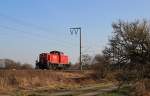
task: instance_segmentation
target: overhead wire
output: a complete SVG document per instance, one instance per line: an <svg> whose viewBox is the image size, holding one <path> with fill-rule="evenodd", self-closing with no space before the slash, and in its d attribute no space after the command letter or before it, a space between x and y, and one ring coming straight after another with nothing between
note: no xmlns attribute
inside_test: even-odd
<svg viewBox="0 0 150 96"><path fill-rule="evenodd" d="M42 36L39 34L35 34L31 32L29 33L25 31L19 30L13 27L2 25L0 25L0 29L1 28L13 31L21 33L23 33L23 34L31 37L32 36L39 37L37 38L41 39L50 40L46 38L38 38ZM55 43L60 45L65 46L72 47L72 46L65 43L62 43L55 41ZM31 34L32 34L32 35L31 36Z"/></svg>
<svg viewBox="0 0 150 96"><path fill-rule="evenodd" d="M11 16L10 16L0 13L0 16L6 18L8 21L8 19L12 21L13 22L18 23L20 25L32 27L32 28L37 29L41 31L45 32L49 34L49 30L47 28L39 26L39 25L34 24L20 20L15 18ZM60 41L68 44L73 45L73 44L67 41L63 40ZM50 34L51 35L56 36L54 37L58 37L58 35ZM47 35L46 34L46 36L47 36ZM58 41L58 40L57 39L57 41Z"/></svg>

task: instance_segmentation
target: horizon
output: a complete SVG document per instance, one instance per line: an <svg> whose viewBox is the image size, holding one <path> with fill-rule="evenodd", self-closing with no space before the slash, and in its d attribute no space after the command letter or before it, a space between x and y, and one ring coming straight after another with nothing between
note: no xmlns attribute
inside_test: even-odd
<svg viewBox="0 0 150 96"><path fill-rule="evenodd" d="M68 28L75 27L82 27L82 51L86 54L90 54L92 57L96 54L100 54L108 42L109 36L111 36L112 32L111 24L119 20L132 21L138 19L150 19L150 14L148 9L150 9L150 1L146 0L131 0L133 1L128 0L124 1L116 0L74 0L43 0L12 0L14 1L0 0L0 33L1 33L0 38L1 47L0 48L0 59L6 58L14 60L18 62L25 63L29 63L34 65L36 59L39 54L45 52L49 52L53 50L58 50L63 52L68 55L69 55L71 62L76 63L79 57L79 35L71 35Z"/></svg>

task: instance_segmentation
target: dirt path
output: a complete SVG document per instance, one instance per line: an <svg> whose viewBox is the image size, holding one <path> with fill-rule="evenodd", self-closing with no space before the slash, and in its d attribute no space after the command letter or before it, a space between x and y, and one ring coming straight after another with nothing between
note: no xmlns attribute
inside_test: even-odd
<svg viewBox="0 0 150 96"><path fill-rule="evenodd" d="M46 89L48 88L42 88L39 90L32 90L25 93L28 93L28 95L19 94L17 95L12 95L15 96L23 96L21 95L26 96L101 96L101 94L109 92L114 90L118 88L112 84L95 84L86 86L76 89L72 90L74 89L70 90L61 90L61 89L56 91L50 92L52 91L41 91ZM12 96L10 95L3 95L1 94L0 96Z"/></svg>
<svg viewBox="0 0 150 96"><path fill-rule="evenodd" d="M96 96L106 92L109 92L118 88L114 86L110 86L112 87L104 88L90 92L85 93L78 95L81 96Z"/></svg>
<svg viewBox="0 0 150 96"><path fill-rule="evenodd" d="M50 94L48 95L51 96L96 96L102 94L102 93L111 91L117 89L117 87L115 86L109 86L105 87L97 86L98 85L94 86L93 84L93 86L82 88L75 90L70 91L58 92Z"/></svg>

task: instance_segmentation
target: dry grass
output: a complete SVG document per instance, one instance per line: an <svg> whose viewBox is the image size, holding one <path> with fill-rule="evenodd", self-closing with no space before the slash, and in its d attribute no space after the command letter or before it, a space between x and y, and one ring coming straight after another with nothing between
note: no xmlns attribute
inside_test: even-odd
<svg viewBox="0 0 150 96"><path fill-rule="evenodd" d="M88 72L68 72L58 71L40 70L0 70L0 92L11 91L18 90L16 89L23 90L31 90L44 87L48 87L50 89L58 89L69 88L67 89L75 88L79 87L79 86L84 84L96 82L91 78L89 77Z"/></svg>
<svg viewBox="0 0 150 96"><path fill-rule="evenodd" d="M131 96L150 96L150 80L146 79L145 80L137 81L132 87L132 91L131 89L132 93L131 91Z"/></svg>

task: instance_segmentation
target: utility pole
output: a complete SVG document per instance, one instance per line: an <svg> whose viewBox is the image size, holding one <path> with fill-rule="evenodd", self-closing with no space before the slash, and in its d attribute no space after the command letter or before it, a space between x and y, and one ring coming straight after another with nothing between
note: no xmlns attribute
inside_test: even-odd
<svg viewBox="0 0 150 96"><path fill-rule="evenodd" d="M72 33L73 35L75 31L76 36L79 31L80 38L79 42L80 40L79 44L80 42L80 54L79 52L80 56L79 59L80 57L80 69L82 72L82 66L81 53L81 47L82 43L81 45L82 42L81 41L82 37L81 34L82 36L81 31L81 27L73 27L75 28L70 28L71 35Z"/></svg>

